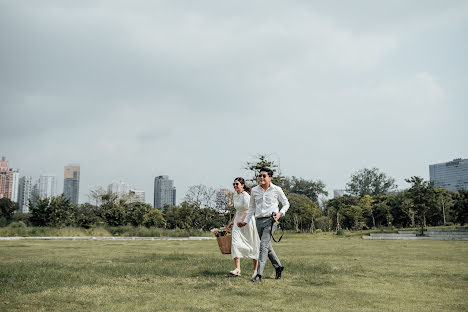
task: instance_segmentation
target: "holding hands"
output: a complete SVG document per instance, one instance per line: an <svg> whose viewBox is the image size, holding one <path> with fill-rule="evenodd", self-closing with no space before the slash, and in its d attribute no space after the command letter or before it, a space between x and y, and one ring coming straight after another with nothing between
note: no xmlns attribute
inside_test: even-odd
<svg viewBox="0 0 468 312"><path fill-rule="evenodd" d="M244 221L239 221L237 224L237 225L239 228L243 227L248 223L242 222Z"/></svg>

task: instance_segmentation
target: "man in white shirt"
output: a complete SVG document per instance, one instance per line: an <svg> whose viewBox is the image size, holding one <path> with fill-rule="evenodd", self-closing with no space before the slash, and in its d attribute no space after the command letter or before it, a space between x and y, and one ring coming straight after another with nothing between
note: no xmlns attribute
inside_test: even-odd
<svg viewBox="0 0 468 312"><path fill-rule="evenodd" d="M257 230L260 238L260 249L258 262L257 275L250 281L255 282L261 281L262 276L267 256L270 260L276 271L276 279L280 279L284 268L273 249L271 242L271 236L278 226L271 216L273 216L276 221L286 213L290 205L282 189L271 182L273 174L272 170L268 168L260 168L259 185L252 188L250 201L248 212L244 220L237 223L239 227L245 226L255 214ZM279 201L283 206L279 212Z"/></svg>

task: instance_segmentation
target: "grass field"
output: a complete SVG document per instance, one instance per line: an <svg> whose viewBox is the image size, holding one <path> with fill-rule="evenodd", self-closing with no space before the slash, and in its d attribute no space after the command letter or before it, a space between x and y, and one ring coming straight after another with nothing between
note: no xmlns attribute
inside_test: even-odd
<svg viewBox="0 0 468 312"><path fill-rule="evenodd" d="M215 240L203 241L0 241L0 311L256 311L468 311L468 242L448 241L375 241L363 240L358 237L340 237L327 233L312 235L288 234L281 243L273 245L285 267L282 280L274 280L274 269L268 262L262 283L250 284L251 260L242 261L243 274L240 278L229 277L227 273L234 267L230 256L220 254Z"/></svg>

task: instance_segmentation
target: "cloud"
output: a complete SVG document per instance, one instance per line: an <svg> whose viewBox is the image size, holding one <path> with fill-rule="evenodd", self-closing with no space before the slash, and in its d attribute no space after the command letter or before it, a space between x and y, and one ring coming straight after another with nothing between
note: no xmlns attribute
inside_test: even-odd
<svg viewBox="0 0 468 312"><path fill-rule="evenodd" d="M0 38L3 44L0 53L0 103L4 118L0 124L2 152L26 174L38 175L40 170L55 171L59 177L68 161L82 164L83 194L96 185L105 186L115 179L123 179L147 192L147 201L151 202L153 176L167 174L176 180L179 201L190 185L203 183L212 186L229 185L233 176L243 175L242 163L259 153L274 153L280 158L285 174L324 180L330 188L342 187L351 173L365 166L377 166L402 179L413 173L426 176L428 162L453 157L465 157L459 142L466 141L468 132L463 119L466 71L454 69L467 67L464 55L449 52L462 50L468 10L465 2L402 2L381 3L363 1L346 4L341 2L275 1L250 3L147 1L131 3L124 1L86 1L78 2L50 1L33 3L17 1L0 3ZM442 142L444 148L433 151L434 141Z"/></svg>

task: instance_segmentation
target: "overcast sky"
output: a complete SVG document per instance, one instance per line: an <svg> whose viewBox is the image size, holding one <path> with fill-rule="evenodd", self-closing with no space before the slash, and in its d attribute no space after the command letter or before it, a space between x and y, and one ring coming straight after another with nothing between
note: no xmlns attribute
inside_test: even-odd
<svg viewBox="0 0 468 312"><path fill-rule="evenodd" d="M468 157L468 39L468 1L183 1L40 1L0 0L0 153L22 174L37 179L41 173L57 174L59 191L63 191L63 167L69 163L81 164L80 202L86 201L90 188L105 187L116 179L126 180L132 187L146 191L146 201L153 203L153 177L164 174L175 180L179 204L190 185L203 184L213 187L232 187L233 177L249 175L241 167L260 152L280 161L283 175L324 181L331 196L334 189L344 188L352 173L363 168L377 167L395 179L400 188L407 187L403 179L416 175L429 179L429 164Z"/></svg>

